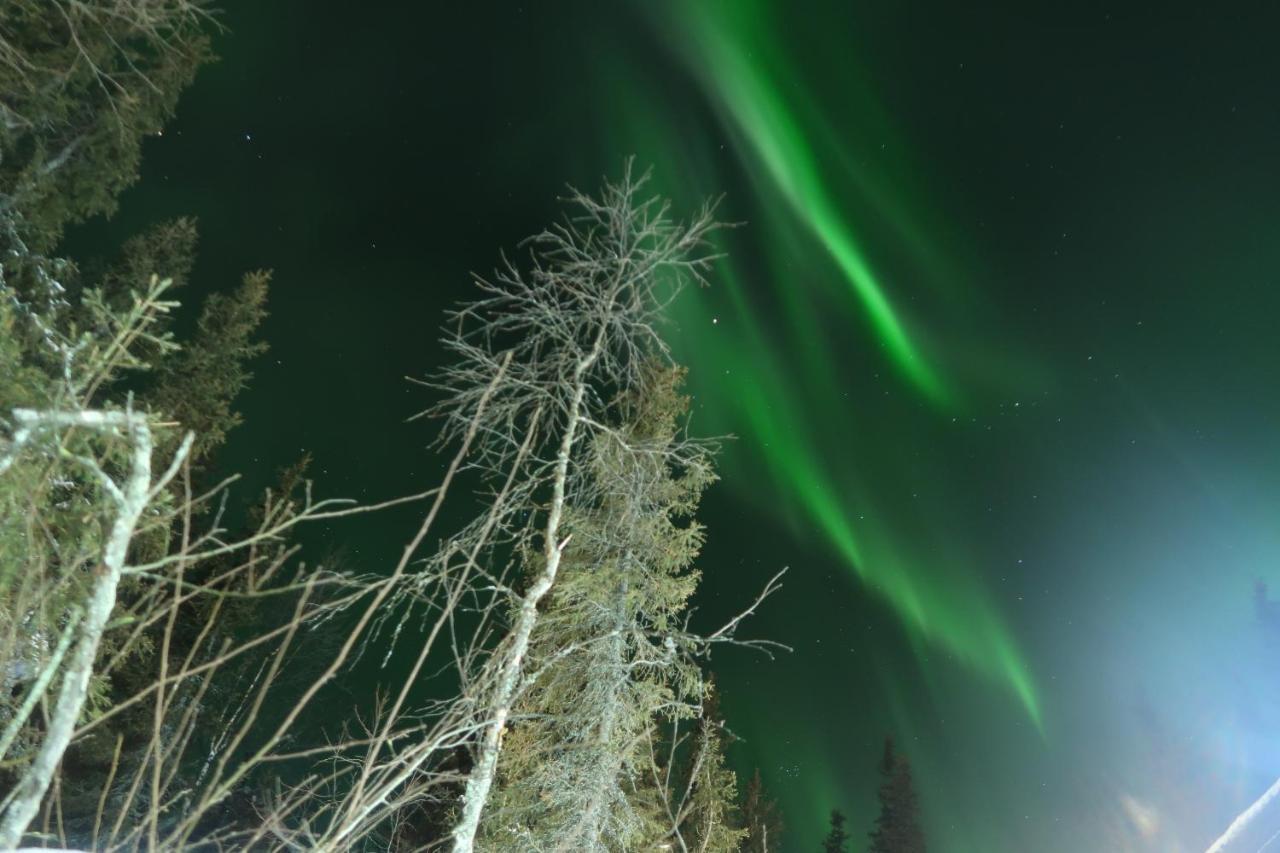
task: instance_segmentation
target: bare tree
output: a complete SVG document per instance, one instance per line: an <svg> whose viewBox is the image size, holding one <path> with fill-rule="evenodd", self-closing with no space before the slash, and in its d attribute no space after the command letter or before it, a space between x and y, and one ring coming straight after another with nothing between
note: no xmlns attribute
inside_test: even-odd
<svg viewBox="0 0 1280 853"><path fill-rule="evenodd" d="M68 546L63 554L55 546L53 571L42 558L50 551L37 545L29 526L26 536L6 540L7 569L2 587L7 629L0 665L12 687L22 682L19 672L37 673L17 712L8 717L0 742L7 756L27 718L50 688L61 665L60 683L43 738L21 778L0 804L0 846L16 846L42 800L84 707L104 630L114 608L128 550L146 510L175 474L191 445L185 440L167 471L152 483L152 432L146 416L126 405L122 412L86 409L87 392L107 372L132 363L131 348L143 340L164 348L169 342L149 333L157 315L171 306L161 299L167 283L153 279L149 290L123 318L100 311L107 335L62 339L49 325L42 328L48 346L63 362L60 403L50 410L15 409L11 439L0 447L0 477L18 466L17 483L61 479L74 489L64 466L71 465L90 481L79 492L96 497L111 518L96 563L85 572L85 552ZM88 450L96 441L70 443L62 437L77 429L105 442L122 441L125 455L122 473L115 476ZM27 516L37 523L47 489L6 489L4 506L6 518ZM33 666L32 656L54 635L60 638L50 659Z"/></svg>
<svg viewBox="0 0 1280 853"><path fill-rule="evenodd" d="M44 391L48 408L13 410L9 440L0 442L0 502L6 524L0 539L4 570L0 577L5 634L0 649L0 667L12 688L25 687L20 704L5 713L0 755L20 773L0 804L0 847L17 845L56 779L55 771L74 741L134 703L157 696L150 794L157 800L174 775L165 771L164 758L174 758L172 737L189 738L193 709L184 707L185 721L175 729L165 724L176 697L188 695L173 686L211 671L273 637L222 649L208 661L197 657L198 640L182 665L169 672L169 644L178 612L197 592L216 596L302 593L303 602L318 583L360 587L356 582L315 572L299 585L275 583L288 552L266 553L298 521L333 517L352 511L341 502L307 502L299 511L284 503L268 507L257 530L238 541L226 540L218 512L204 534L193 535L192 514L197 506L222 493L221 487L200 498L191 496L188 457L193 438L188 432L158 476L153 475L154 429L165 426L127 401L123 408L89 408L96 389L118 370L141 367L136 350L172 348L168 335L153 333L157 317L174 306L162 298L169 282L154 278L129 311L113 312L92 291L85 297L98 323L73 338L61 333L56 320L28 307L24 317L62 363L61 378ZM115 707L86 707L94 684L105 684L156 624L165 625L158 677L152 688ZM219 556L244 552L248 558L210 581L189 584L183 576L188 567ZM340 595L315 612L301 608L291 626L275 634L288 636L301 624L346 603ZM178 546L157 551L146 546L147 537L166 536L175 520L182 529ZM185 498L175 501L170 486L181 473ZM151 821L152 847L158 838L158 802ZM12 322L15 301L5 301L0 314ZM133 585L128 603L117 594L124 582ZM30 724L36 708L43 709L39 726ZM12 297L0 280L0 296ZM62 520L69 508L75 525Z"/></svg>
<svg viewBox="0 0 1280 853"><path fill-rule="evenodd" d="M33 337L39 361L60 365L52 378L6 349L3 366L19 383L7 393L44 404L41 409L17 408L8 419L9 439L0 439L0 622L0 669L10 690L23 689L20 702L3 710L0 755L16 778L0 805L0 847L18 844L42 803L58 815L57 833L65 843L58 769L70 746L97 736L109 722L152 705L151 737L134 766L122 766L119 740L87 840L96 847L169 849L236 838L255 827L207 825L213 810L259 768L297 755L282 749L301 714L361 646L383 603L400 595L409 563L426 535L476 432L469 430L439 488L372 506L312 499L308 485L301 497L268 494L255 529L233 538L223 526L227 480L200 496L191 492L190 433L153 476L154 432L174 426L132 406L92 408L96 393L122 370L145 368L139 353L172 350L170 335L156 332L158 318L175 305L163 298L169 282L154 278L127 311L111 310L95 290L83 295L90 324L77 332L68 301L27 305L0 280L0 325L13 334L5 342ZM362 577L308 568L296 561L286 538L294 526L431 498L434 502L399 565L389 576ZM331 660L275 722L263 718L264 705L289 667L296 637L357 606L362 609ZM292 615L244 635L228 631L221 623L234 603L268 599L293 602ZM103 687L147 644L159 644L153 679L114 704ZM235 690L244 699L219 709L204 706L211 689L248 673ZM213 734L199 763L190 754L199 730ZM483 388L476 413L484 412Z"/></svg>
<svg viewBox="0 0 1280 853"><path fill-rule="evenodd" d="M83 608L73 608L63 635L78 634L61 676L61 685L43 741L25 775L10 794L0 821L0 847L16 846L35 814L71 738L74 726L82 711L104 629L116 603L116 591L125 568L125 557L141 516L157 491L164 489L181 464L191 443L189 435L169 469L155 484L152 480L151 465L152 437L146 418L129 410L114 412L84 410L68 412L42 412L20 409L12 413L19 427L4 457L0 459L0 474L10 466L14 457L43 434L76 427L124 436L129 443L131 462L126 478L119 484L92 459L84 456L81 463L99 479L117 511L98 567L94 568L94 576ZM22 721L15 716L9 723L15 728Z"/></svg>
<svg viewBox="0 0 1280 853"><path fill-rule="evenodd" d="M609 422L609 402L618 390L636 386L646 363L668 353L656 327L665 306L688 281L700 281L714 258L705 245L714 222L708 206L686 224L670 219L665 200L640 197L645 178L633 176L629 163L620 182L606 185L598 199L573 190L571 214L558 225L531 238L531 267L524 272L508 261L492 278L476 279L483 296L453 314L453 330L446 342L460 360L439 379L448 397L434 412L445 417L446 435L470 420L478 388L486 387L506 352L512 353L508 374L495 392L489 414L481 423L479 464L499 478L514 468L522 436L533 429L540 439L517 473L510 501L523 512L524 524L506 539L525 543L536 526L539 568L519 600L508 637L484 666L485 693L477 708L485 720L453 835L455 852L471 850L490 793L507 723L522 685L525 659L541 601L554 584L568 541L561 528L567 502L589 503L585 493L593 486L582 462L584 441Z"/></svg>
<svg viewBox="0 0 1280 853"><path fill-rule="evenodd" d="M124 315L85 295L99 321L92 332L69 338L47 311L1 290L0 322L16 313L62 367L55 390L12 415L0 455L0 494L14 503L0 541L38 561L30 571L0 575L5 603L0 669L26 690L0 734L6 760L16 760L20 778L1 807L0 840L16 845L42 812L40 834L105 850L211 847L338 850L390 845L415 809L460 804L448 841L457 850L473 850L509 729L519 724L522 700L554 681L561 660L586 661L599 680L607 711L593 723L600 761L576 774L586 811L562 836L561 847L595 843L614 814L612 792L648 729L651 708L629 716L628 693L639 688L663 697L672 719L696 713L702 681L691 658L732 637L741 616L710 637L695 636L671 612L663 621L636 625L626 597L638 543L618 534L701 537L696 528L645 527L644 507L675 469L703 472L688 482L693 494L708 480L704 445L673 436L673 419L651 436L630 426L638 390L658 375L676 376L657 328L663 308L685 283L699 281L713 259L704 242L713 225L708 207L687 224L671 221L664 201L640 196L645 179L628 170L596 199L574 191L567 220L531 239L531 268L523 273L508 263L494 277L477 280L482 296L451 314L447 343L458 361L429 383L445 393L434 409L456 451L441 483L429 491L368 506L312 499L311 492L268 494L255 527L235 537L224 522L227 481L199 495L191 489L190 437L165 459L155 459L154 432L173 428L162 414L91 403L112 374L144 364L138 354L174 346L154 324L172 306L157 279ZM409 501L429 505L390 573L368 576L307 567L287 537L301 523L344 517ZM383 665L408 635L416 638L407 672L382 690L367 715L320 744L297 741L301 720L358 661L380 653ZM90 828L78 834L63 828L61 760L77 745L101 739L111 721L140 714L150 721L146 744L126 761L118 736ZM601 632L565 646L545 631L529 666L535 631L568 553L585 565L609 559L622 571L607 587ZM429 549L446 495L461 475L479 479L487 501L482 513ZM155 671L132 696L113 699L102 690L140 647L151 644ZM49 532L69 497L94 521L52 551L24 546ZM317 630L330 637L332 653L318 670L297 683L299 640ZM282 617L238 633L224 627L228 612L246 602L269 602ZM267 792L255 787L260 770L303 763L314 769ZM425 704L415 698L430 678L441 675L457 689ZM252 790L253 803L228 817L226 804ZM671 594L682 602L691 586L678 579Z"/></svg>

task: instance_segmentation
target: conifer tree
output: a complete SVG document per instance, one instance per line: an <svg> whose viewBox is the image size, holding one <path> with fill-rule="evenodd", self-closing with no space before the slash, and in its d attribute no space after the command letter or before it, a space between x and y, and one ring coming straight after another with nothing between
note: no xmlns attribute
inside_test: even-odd
<svg viewBox="0 0 1280 853"><path fill-rule="evenodd" d="M153 275L162 275L170 280L170 292L177 292L186 285L194 265L198 238L196 220L190 217L182 217L155 224L125 241L116 259L104 269L100 277L100 284L114 305L124 306L124 297Z"/></svg>
<svg viewBox="0 0 1280 853"><path fill-rule="evenodd" d="M22 213L25 237L34 250L51 250L66 225L115 210L117 195L136 179L143 137L157 133L173 113L179 93L190 83L199 67L212 58L206 29L213 11L206 0L7 0L0 18L0 214Z"/></svg>
<svg viewBox="0 0 1280 853"><path fill-rule="evenodd" d="M849 853L846 844L850 836L845 829L846 817L838 810L832 810L830 817L830 829L828 834L822 842L822 853Z"/></svg>
<svg viewBox="0 0 1280 853"><path fill-rule="evenodd" d="M764 787L759 768L756 768L745 790L742 811L744 825L748 834L741 847L742 853L768 853L779 850L784 827L776 802L768 794Z"/></svg>
<svg viewBox="0 0 1280 853"><path fill-rule="evenodd" d="M703 490L714 480L707 445L682 438L682 422L689 401L677 391L684 371L650 365L639 385L621 401L621 423L594 436L590 464L595 502L585 507L567 504L563 524L572 544L566 549L561 574L529 647L530 686L517 706L506 738L497 789L485 824L485 849L625 850L654 830L648 801L635 793L646 775L645 734L664 710L700 698L701 673L671 639L699 576L691 567L704 539L701 526L690 520ZM702 725L699 746L709 756L716 752L718 722ZM709 789L726 782L708 762L704 782ZM703 797L703 811L716 809L710 790Z"/></svg>
<svg viewBox="0 0 1280 853"><path fill-rule="evenodd" d="M735 774L725 766L724 750L726 733L719 709L718 695L712 684L704 704L697 735L690 754L686 785L687 794L679 834L684 847L704 853L735 853L747 837L747 830L741 826L741 817L736 806L737 782Z"/></svg>
<svg viewBox="0 0 1280 853"><path fill-rule="evenodd" d="M191 459L199 465L213 450L224 442L228 432L241 422L241 417L233 408L233 402L253 378L248 364L267 349L267 344L256 337L256 333L266 315L266 301L270 279L270 272L257 271L245 274L239 287L230 293L212 293L203 304L194 335L179 351L163 361L156 372L156 384L148 399L153 407L196 433Z"/></svg>
<svg viewBox="0 0 1280 853"><path fill-rule="evenodd" d="M879 769L882 781L878 791L880 811L875 823L875 828L871 833L871 853L923 853L926 849L923 831L920 825L918 798L914 788L909 764L906 757L896 752L891 738L886 738Z"/></svg>

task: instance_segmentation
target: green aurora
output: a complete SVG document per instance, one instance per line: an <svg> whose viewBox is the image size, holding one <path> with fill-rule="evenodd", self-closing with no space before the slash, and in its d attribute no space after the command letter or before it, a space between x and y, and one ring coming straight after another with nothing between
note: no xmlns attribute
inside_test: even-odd
<svg viewBox="0 0 1280 853"><path fill-rule="evenodd" d="M601 159L611 150L633 151L643 163L654 163L656 189L689 205L725 186L751 187L751 194L721 199L722 218L747 221L730 232L710 290L688 291L675 307L677 358L690 365L701 430L734 434L756 452L727 452L724 480L760 513L783 513L800 541L819 531L852 578L885 599L900 619L924 677L939 664L973 669L1001 686L1042 737L1050 737L1034 673L1019 643L955 532L936 529L922 545L920 523L903 526L896 510L881 505L883 466L870 458L883 453L884 442L851 443L863 401L846 393L848 364L901 377L905 394L922 402L922 417L945 424L965 414L969 397L988 386L1017 383L1022 376L948 376L940 349L929 345L928 323L901 308L914 295L944 303L930 314L953 318L961 263L930 242L916 207L930 202L857 166L859 156L825 118L832 113L803 93L811 92L767 3L717 2L658 6L647 18L720 124L715 130L685 111L687 106L653 94L681 84L618 68L607 79L625 81L622 91L604 90L604 102L628 107L609 114ZM788 757L804 756L804 780L784 782L780 792L786 811L820 827L831 805L847 800L846 788L819 731L809 741L797 733ZM897 138L871 93L855 78L858 64L843 56L820 90L840 92L836 110L854 121L860 139ZM857 227L865 222L882 250L887 274L864 249ZM903 737L915 727L906 698L898 698L892 726ZM874 345L855 357L844 342L870 332ZM977 827L955 834L950 849L962 850L962 834L973 837L973 850L984 849ZM880 672L886 695L898 695L899 674ZM734 157L727 163L716 153L718 139L728 139Z"/></svg>
<svg viewBox="0 0 1280 853"><path fill-rule="evenodd" d="M709 531L696 617L709 627L738 612L777 569L790 565L784 588L748 622L750 633L796 647L773 661L725 648L711 662L736 741L728 753L743 780L758 766L790 825L784 853L814 851L831 808L844 809L856 838L872 823L880 739L891 733L914 764L931 848L940 853L1199 851L1278 774L1277 636L1255 617L1254 580L1280 584L1277 346L1280 111L1275 110L1275 21L1200 7L1177 14L1090 7L701 0L694 2L376 6L363 18L336 4L237 0L228 4L220 62L200 74L163 136L147 141L143 177L115 218L72 235L86 258L166 216L199 215L203 250L184 302L225 286L246 269L274 267L268 342L225 456L227 470L247 472L246 495L308 450L325 493L374 499L422 491L439 472L426 428L400 423L426 402L402 377L427 372L444 357L435 342L442 310L468 295L468 277L552 219L565 181L590 189L633 154L679 211L722 193L721 262L707 289L686 294L665 334L689 371L697 435L733 434L700 514ZM396 555L411 514L391 512L353 524L342 555L374 570ZM371 687L348 684L354 703Z"/></svg>
<svg viewBox="0 0 1280 853"><path fill-rule="evenodd" d="M768 68L786 67L787 51L772 38L768 9L759 3L673 4L682 27L669 34L720 117L759 198L751 209L771 211L768 222L751 222L720 264L714 286L727 290L731 316L717 317L706 293L693 292L676 307L682 328L698 331L677 338L685 362L705 366L691 380L716 426L747 425L754 441L768 451L750 462L763 464L783 503L804 514L793 525L817 527L856 577L884 595L913 633L1005 685L1038 727L1044 726L1034 677L1013 635L974 572L950 558L939 564L915 557L887 523L876 518L874 492L858 472L858 454L841 445L839 432L824 434L803 416L815 400L839 400L841 354L818 316L835 308L838 336L871 328L887 361L942 418L957 413L965 392L949 386L891 300L892 285L860 248L851 215L840 209L827 187L847 184L865 215L881 215L910 232L906 198L886 208L859 191L859 183L823 173L817 163L836 159L820 145L833 137L829 129L788 108L781 94L787 83L770 78ZM647 107L627 124L629 138L644 138L660 150L640 149L645 160L671 164L698 141L684 137L680 126L633 92L619 100ZM788 333L780 340L764 332L775 306L752 303L749 269L763 265L773 273L766 277L781 300ZM759 472L747 469L725 478L756 495ZM855 400L838 412L828 411L823 420L857 419ZM800 276L786 261L798 256L812 259L812 272ZM718 175L688 175L682 186L713 186ZM676 185L664 167L663 192Z"/></svg>

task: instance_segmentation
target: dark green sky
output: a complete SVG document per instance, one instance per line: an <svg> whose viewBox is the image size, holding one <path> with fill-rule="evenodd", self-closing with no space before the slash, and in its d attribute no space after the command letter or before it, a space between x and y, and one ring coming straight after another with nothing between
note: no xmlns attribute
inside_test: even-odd
<svg viewBox="0 0 1280 853"><path fill-rule="evenodd" d="M1218 4L1181 10L1049 4L673 2L669 4L362 4L228 2L220 63L205 70L180 105L178 120L147 147L143 179L111 223L90 225L72 240L88 248L179 213L201 218L202 248L192 295L230 285L245 268L274 267L269 343L225 461L257 486L306 448L325 493L377 498L430 486L440 464L426 450L430 428L402 423L428 400L401 377L433 368L441 309L467 294L467 277L550 219L565 181L591 186L634 153L681 206L723 191L725 217L747 223L724 239L729 256L713 287L678 304L669 336L691 371L696 430L736 434L703 515L710 531L701 615L709 624L744 604L776 568L791 565L785 588L752 627L797 649L777 662L726 651L714 659L742 771L757 763L785 805L793 850L813 850L830 807L869 827L880 738L891 732L915 764L935 851L1200 850L1280 772L1275 640L1256 613L1253 581L1275 579L1279 554L1280 290L1280 54L1272 43L1280 15ZM348 559L376 564L404 538L408 517L388 515L346 532Z"/></svg>

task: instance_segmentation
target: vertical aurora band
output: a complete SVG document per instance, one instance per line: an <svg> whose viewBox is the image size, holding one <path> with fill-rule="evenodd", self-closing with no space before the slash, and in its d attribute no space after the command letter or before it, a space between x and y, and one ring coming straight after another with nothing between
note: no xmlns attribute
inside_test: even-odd
<svg viewBox="0 0 1280 853"><path fill-rule="evenodd" d="M885 597L914 635L939 644L964 663L1005 683L1037 726L1042 726L1040 703L1030 670L993 603L986 596L978 579L963 565L940 565L914 558L885 521L876 519L864 508L862 524L855 525L848 506L874 507L874 487L860 483L851 460L832 450L832 436L818 436L805 422L806 405L769 355L775 350L742 297L744 287L731 263L722 263L716 282L734 294L734 317L725 323L735 327L736 343L726 345L706 336L696 346L699 363L742 364L744 352L757 354L750 368L717 372L715 388L700 393L712 395L718 406L732 406L734 423L747 425L756 442L769 449L761 458L773 483L803 510L801 525L817 525L829 543L858 578ZM706 329L712 318L702 303L682 304L682 325Z"/></svg>
<svg viewBox="0 0 1280 853"><path fill-rule="evenodd" d="M800 118L788 108L781 89L770 80L759 62L753 62L740 40L764 17L755 3L733 5L685 4L689 54L698 58L695 69L732 130L759 167L756 172L786 203L797 220L811 231L837 266L846 284L856 296L897 368L922 392L937 403L946 403L948 394L941 380L907 332L885 289L827 189ZM731 13L715 18L713 8Z"/></svg>
<svg viewBox="0 0 1280 853"><path fill-rule="evenodd" d="M713 2L671 3L653 20L694 79L736 150L735 168L745 172L754 191L750 246L758 256L744 255L736 244L716 276L717 296L690 291L675 308L680 326L693 332L679 336L680 356L691 365L694 390L716 429L738 433L763 450L757 455L732 454L729 463L743 468L728 480L766 512L791 514L796 529L819 530L854 576L884 597L914 637L1005 685L1042 733L1042 709L1029 666L979 576L945 544L924 555L915 546L916 531L904 531L875 516L878 485L861 464L877 449L848 445L846 432L831 428L829 411L816 409L842 397L837 367L843 355L831 347L828 332L834 304L846 335L868 328L899 376L939 414L955 412L960 394L946 383L890 297L891 282L877 273L853 230L846 194L837 194L820 163L852 164L844 151L827 149L839 137L796 103L804 89L791 75L793 63L771 26L768 3ZM629 149L657 165L663 191L678 197L714 189L725 177L707 139L664 109L664 101L640 87L613 101L624 106L614 128ZM918 251L928 235L908 220L910 205L874 176L856 175L844 182L864 191L856 203L882 215L931 275L940 270L937 253ZM815 275L792 276L797 252L809 257ZM766 497L760 494L761 465L773 486ZM716 317L723 319L716 334L704 334ZM775 304L761 306L761 283ZM858 417L852 400L841 418ZM859 109L857 97L844 109ZM726 295L732 314L723 313Z"/></svg>

